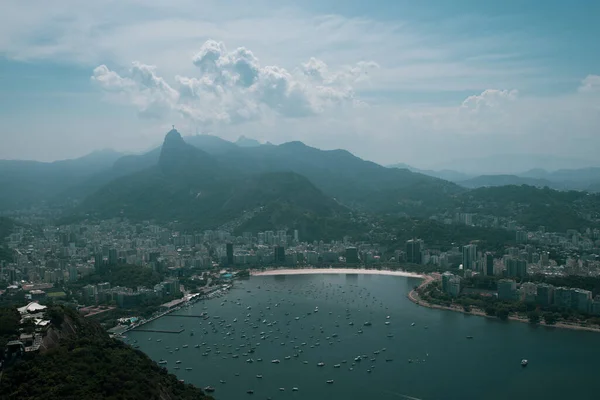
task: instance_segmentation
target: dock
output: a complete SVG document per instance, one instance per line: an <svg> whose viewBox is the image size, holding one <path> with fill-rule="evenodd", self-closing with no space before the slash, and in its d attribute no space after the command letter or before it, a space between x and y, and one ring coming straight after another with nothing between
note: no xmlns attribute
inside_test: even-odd
<svg viewBox="0 0 600 400"><path fill-rule="evenodd" d="M196 318L205 318L205 316L199 315L186 315L170 314L166 314L165 317L179 317Z"/></svg>
<svg viewBox="0 0 600 400"><path fill-rule="evenodd" d="M174 330L170 330L150 329L134 329L134 331L141 332L147 332L166 333L179 334L183 332L185 329L182 328L182 329L176 331Z"/></svg>

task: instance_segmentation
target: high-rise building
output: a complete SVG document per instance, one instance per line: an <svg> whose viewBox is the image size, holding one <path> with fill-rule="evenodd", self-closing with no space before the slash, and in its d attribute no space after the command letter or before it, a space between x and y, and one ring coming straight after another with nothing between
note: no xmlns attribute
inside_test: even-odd
<svg viewBox="0 0 600 400"><path fill-rule="evenodd" d="M447 287L447 292L449 296L455 297L459 296L461 288L461 278L457 276L453 276L448 280Z"/></svg>
<svg viewBox="0 0 600 400"><path fill-rule="evenodd" d="M476 260L477 260L477 246L473 244L470 244L463 247L463 269L474 269Z"/></svg>
<svg viewBox="0 0 600 400"><path fill-rule="evenodd" d="M280 264L285 264L286 260L285 255L285 247L283 246L275 246L274 251L274 259L275 263Z"/></svg>
<svg viewBox="0 0 600 400"><path fill-rule="evenodd" d="M526 243L527 241L527 232L522 230L517 230L516 233L516 243Z"/></svg>
<svg viewBox="0 0 600 400"><path fill-rule="evenodd" d="M518 277L522 278L527 276L527 260L518 259L511 257L506 257L504 262L506 269L506 273L508 277Z"/></svg>
<svg viewBox="0 0 600 400"><path fill-rule="evenodd" d="M571 292L569 288L563 287L557 287L554 292L554 303L557 307L569 309L571 308Z"/></svg>
<svg viewBox="0 0 600 400"><path fill-rule="evenodd" d="M535 302L537 297L537 285L534 283L530 282L526 282L521 285L520 290L520 300L527 302Z"/></svg>
<svg viewBox="0 0 600 400"><path fill-rule="evenodd" d="M406 259L407 263L421 264L422 260L421 252L422 248L422 241L418 239L411 239L406 242Z"/></svg>
<svg viewBox="0 0 600 400"><path fill-rule="evenodd" d="M103 255L101 254L103 253L96 253L94 257L94 266L96 273L101 273L104 268L104 264L105 264Z"/></svg>
<svg viewBox="0 0 600 400"><path fill-rule="evenodd" d="M485 255L485 274L488 276L493 276L494 274L494 258L492 253L488 252Z"/></svg>
<svg viewBox="0 0 600 400"><path fill-rule="evenodd" d="M588 290L580 289L571 289L571 308L583 313L590 313L590 307L592 300L592 292Z"/></svg>
<svg viewBox="0 0 600 400"><path fill-rule="evenodd" d="M502 279L497 282L498 294L498 300L514 300L516 297L516 282L513 280L506 279Z"/></svg>
<svg viewBox="0 0 600 400"><path fill-rule="evenodd" d="M227 265L230 266L234 264L234 256L233 243L228 243L227 242L226 247Z"/></svg>
<svg viewBox="0 0 600 400"><path fill-rule="evenodd" d="M296 243L299 242L299 232L296 228L294 231L294 240Z"/></svg>
<svg viewBox="0 0 600 400"><path fill-rule="evenodd" d="M537 303L543 306L548 306L553 304L554 296L554 286L549 284L542 283L537 285L537 289L536 302Z"/></svg>
<svg viewBox="0 0 600 400"><path fill-rule="evenodd" d="M447 292L448 288L448 281L454 276L451 272L447 271L442 274L442 280L441 278L442 284L442 290L445 294Z"/></svg>
<svg viewBox="0 0 600 400"><path fill-rule="evenodd" d="M69 276L69 280L70 282L74 282L78 280L78 271L76 266L70 266L68 270Z"/></svg>
<svg viewBox="0 0 600 400"><path fill-rule="evenodd" d="M113 248L111 248L110 250L109 248L109 253L108 262L110 266L114 266L117 265L118 259L118 254L117 249Z"/></svg>

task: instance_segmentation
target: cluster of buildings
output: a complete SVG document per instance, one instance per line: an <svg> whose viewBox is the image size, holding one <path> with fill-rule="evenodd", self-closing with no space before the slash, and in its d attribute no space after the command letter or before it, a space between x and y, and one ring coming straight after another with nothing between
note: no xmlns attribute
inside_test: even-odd
<svg viewBox="0 0 600 400"><path fill-rule="evenodd" d="M591 291L577 288L556 287L550 284L544 283L524 282L519 285L514 279L500 279L497 283L497 299L505 301L522 301L528 303L533 303L545 308L553 306L561 309L574 310L582 313L589 314L600 315L600 295L593 297ZM454 297L460 296L462 288L462 278L450 272L444 272L441 277L442 292Z"/></svg>
<svg viewBox="0 0 600 400"><path fill-rule="evenodd" d="M514 280L504 279L498 281L498 298L501 300L519 300L530 303L534 303L544 307L554 306L563 309L575 310L582 313L600 315L600 294L593 298L591 291L578 288L555 287L552 285L544 283L525 282L518 286Z"/></svg>
<svg viewBox="0 0 600 400"><path fill-rule="evenodd" d="M189 268L212 270L220 266L263 266L267 265L294 266L301 264L334 263L376 263L381 261L381 252L377 245L364 244L354 245L348 239L327 243L321 241L301 242L298 231L267 231L255 233L245 232L240 236L234 236L230 232L218 230L191 234L181 233L176 223L164 227L147 222L135 224L117 219L112 219L93 224L82 223L58 227L49 225L44 227L41 236L20 226L10 235L8 243L14 254L12 263L1 262L0 267L0 280L10 283L24 281L33 283L66 284L78 281L91 274L100 273L114 265L138 265L166 273L170 276L179 276L178 270Z"/></svg>
<svg viewBox="0 0 600 400"><path fill-rule="evenodd" d="M503 276L523 278L527 276L531 265L549 265L550 261L548 252L536 253L534 246L527 245L523 248L511 247L507 249L507 253L500 258L495 258L491 252L483 252L479 250L476 244L468 244L461 247L457 246L448 251L442 252L438 250L427 249L423 240L419 239L411 239L406 242L405 251L400 250L396 251L396 258L401 262L426 265L434 265L445 268L457 267L470 273L477 273L487 276Z"/></svg>
<svg viewBox="0 0 600 400"><path fill-rule="evenodd" d="M150 299L160 299L169 296L174 296L180 294L181 290L179 282L177 278L171 278L156 285L151 289L143 287L139 287L135 289L119 286L111 288L110 283L106 282L94 285L90 284L82 287L82 297L86 304L105 304L114 303L120 307L125 308L135 307L144 301Z"/></svg>

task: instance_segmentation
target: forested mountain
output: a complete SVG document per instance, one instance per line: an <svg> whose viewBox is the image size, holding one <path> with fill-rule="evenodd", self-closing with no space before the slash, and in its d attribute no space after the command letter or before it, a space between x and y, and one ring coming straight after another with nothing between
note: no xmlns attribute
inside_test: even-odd
<svg viewBox="0 0 600 400"><path fill-rule="evenodd" d="M87 178L112 166L116 160L120 158L123 154L110 150L101 150L76 159L58 161L49 163L33 161L11 160L0 160L0 210L8 209L23 208L39 204L45 201L50 201L70 187L83 183Z"/></svg>
<svg viewBox="0 0 600 400"><path fill-rule="evenodd" d="M0 398L25 400L30 399L67 400L93 399L168 400L205 400L213 399L194 386L180 382L177 377L158 365L142 352L134 349L120 341L110 338L103 328L91 320L83 318L75 310L59 307L54 307L48 311L53 325L45 337L40 354L31 355L24 359L18 360L4 370L0 384Z"/></svg>
<svg viewBox="0 0 600 400"><path fill-rule="evenodd" d="M347 209L325 195L306 178L293 172L259 172L242 174L232 166L220 161L216 157L185 142L177 131L172 130L166 136L156 165L138 172L121 177L105 185L85 200L79 211L101 218L120 215L135 219L155 219L161 221L179 220L190 228L212 228L241 216L244 211L256 211L257 218L245 222L264 229L286 227L291 229L306 223L304 219L337 218L348 213ZM268 210L272 217L266 220L262 215ZM286 212L274 213L275 208Z"/></svg>

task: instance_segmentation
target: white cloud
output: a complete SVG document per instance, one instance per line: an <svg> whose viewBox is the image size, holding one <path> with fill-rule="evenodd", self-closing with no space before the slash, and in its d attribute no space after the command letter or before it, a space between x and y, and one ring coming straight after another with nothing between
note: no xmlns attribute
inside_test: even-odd
<svg viewBox="0 0 600 400"><path fill-rule="evenodd" d="M582 82L581 86L579 87L579 91L582 92L600 92L600 75L588 75Z"/></svg>
<svg viewBox="0 0 600 400"><path fill-rule="evenodd" d="M478 112L487 109L496 109L508 103L517 100L518 92L516 89L510 90L487 89L480 94L467 97L462 103L461 108L472 111Z"/></svg>
<svg viewBox="0 0 600 400"><path fill-rule="evenodd" d="M217 123L234 123L260 118L265 113L274 113L283 117L304 117L323 113L332 107L354 106L362 104L355 97L353 85L368 78L367 71L378 67L374 62L362 62L331 71L323 61L313 58L292 72L278 66L262 66L257 57L248 49L241 47L229 51L223 42L207 40L192 58L192 62L197 68L197 77L175 76L176 87L172 86L156 73L156 67L135 62L123 77L102 64L94 69L92 80L98 83L100 88L108 92L121 94L145 116L172 117L172 112L192 121L205 125L213 125Z"/></svg>

